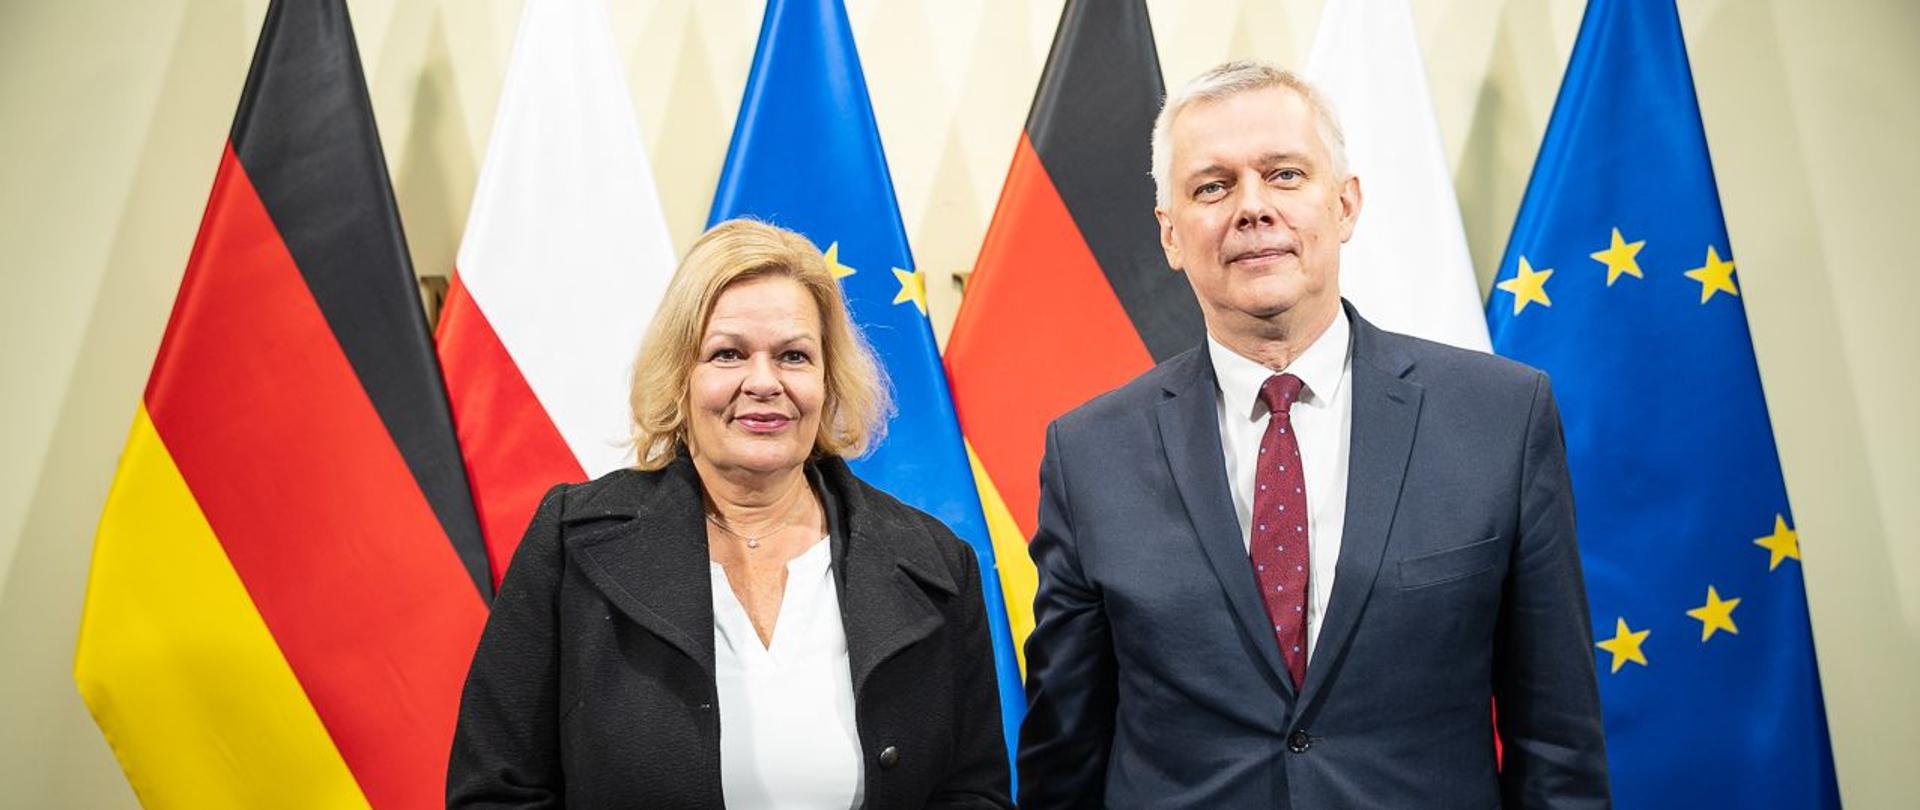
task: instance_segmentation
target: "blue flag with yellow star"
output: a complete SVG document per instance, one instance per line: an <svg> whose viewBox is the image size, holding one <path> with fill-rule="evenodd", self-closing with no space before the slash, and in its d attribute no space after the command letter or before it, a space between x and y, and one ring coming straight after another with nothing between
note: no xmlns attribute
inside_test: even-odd
<svg viewBox="0 0 1920 810"><path fill-rule="evenodd" d="M1838 798L1793 524L1676 11L1672 2L1595 0L1589 6L1488 307L1495 351L1549 372L1561 406L1592 616L1614 798L1620 807L1835 807Z"/></svg>
<svg viewBox="0 0 1920 810"><path fill-rule="evenodd" d="M924 275L914 266L844 6L837 0L773 0L767 6L755 56L709 223L747 215L805 234L827 253L856 321L889 376L896 410L882 444L850 465L864 480L943 520L978 556L998 672L1004 732L1011 758L1025 702L991 542L927 312Z"/></svg>

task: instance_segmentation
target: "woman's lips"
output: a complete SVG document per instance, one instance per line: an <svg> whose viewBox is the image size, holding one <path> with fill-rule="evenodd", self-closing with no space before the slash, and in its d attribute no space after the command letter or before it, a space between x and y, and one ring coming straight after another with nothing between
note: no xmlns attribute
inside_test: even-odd
<svg viewBox="0 0 1920 810"><path fill-rule="evenodd" d="M751 432L760 433L770 433L777 432L785 428L792 421L788 416L777 414L748 414L735 417L735 421Z"/></svg>

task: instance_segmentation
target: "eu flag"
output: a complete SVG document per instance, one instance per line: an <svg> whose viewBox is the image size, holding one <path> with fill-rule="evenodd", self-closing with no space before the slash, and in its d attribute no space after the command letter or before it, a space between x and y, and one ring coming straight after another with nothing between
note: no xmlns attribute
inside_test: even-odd
<svg viewBox="0 0 1920 810"><path fill-rule="evenodd" d="M1495 351L1549 372L1561 404L1593 621L1614 797L1620 807L1833 807L1838 799L1805 599L1798 543L1758 373L1676 9L1671 2L1596 0L1590 3L1488 307Z"/></svg>
<svg viewBox="0 0 1920 810"><path fill-rule="evenodd" d="M941 519L972 546L978 557L998 671L1004 731L1011 758L1025 702L987 527L927 314L924 274L914 267L845 10L840 0L773 0L768 5L741 107L709 222L748 216L804 233L827 253L856 321L890 377L896 409L883 444L850 465L864 480Z"/></svg>

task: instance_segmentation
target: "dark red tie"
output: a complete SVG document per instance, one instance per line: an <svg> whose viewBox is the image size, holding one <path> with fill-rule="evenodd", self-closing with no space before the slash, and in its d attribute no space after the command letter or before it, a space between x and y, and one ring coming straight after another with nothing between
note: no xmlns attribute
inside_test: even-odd
<svg viewBox="0 0 1920 810"><path fill-rule="evenodd" d="M1272 375L1263 385L1259 396L1271 412L1256 462L1249 553L1274 634L1297 691L1302 684L1307 667L1307 622L1306 609L1310 568L1309 561L1307 504L1298 442L1290 421L1290 408L1302 390L1303 382L1293 374Z"/></svg>

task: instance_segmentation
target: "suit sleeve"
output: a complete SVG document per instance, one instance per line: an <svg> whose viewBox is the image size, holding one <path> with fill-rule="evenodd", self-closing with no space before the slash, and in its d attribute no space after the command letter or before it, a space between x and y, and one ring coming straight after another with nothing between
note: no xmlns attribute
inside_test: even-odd
<svg viewBox="0 0 1920 810"><path fill-rule="evenodd" d="M450 757L447 781L448 808L559 808L565 804L559 744L557 595L562 563L559 528L564 485L550 490L543 498L494 601L465 684Z"/></svg>
<svg viewBox="0 0 1920 810"><path fill-rule="evenodd" d="M1035 626L1026 643L1028 711L1021 731L1018 759L1019 797L1022 808L1099 807L1104 804L1105 776L1110 755L1117 696L1115 653L1101 592L1085 575L1073 524L1057 423L1049 427L1041 471L1041 493L1037 530L1028 547L1039 576L1033 611Z"/></svg>
<svg viewBox="0 0 1920 810"><path fill-rule="evenodd" d="M1521 469L1520 532L1496 638L1495 681L1496 709L1504 750L1501 778L1504 806L1518 808L1605 808L1611 803L1588 609L1575 532L1574 503L1558 409L1544 374L1537 378Z"/></svg>
<svg viewBox="0 0 1920 810"><path fill-rule="evenodd" d="M954 763L944 782L936 787L926 806L930 808L1011 808L1009 771L1001 718L998 679L987 621L979 563L972 549L957 537L951 537L951 543L960 549L959 592L950 621L955 628L956 665L952 670L956 736Z"/></svg>

